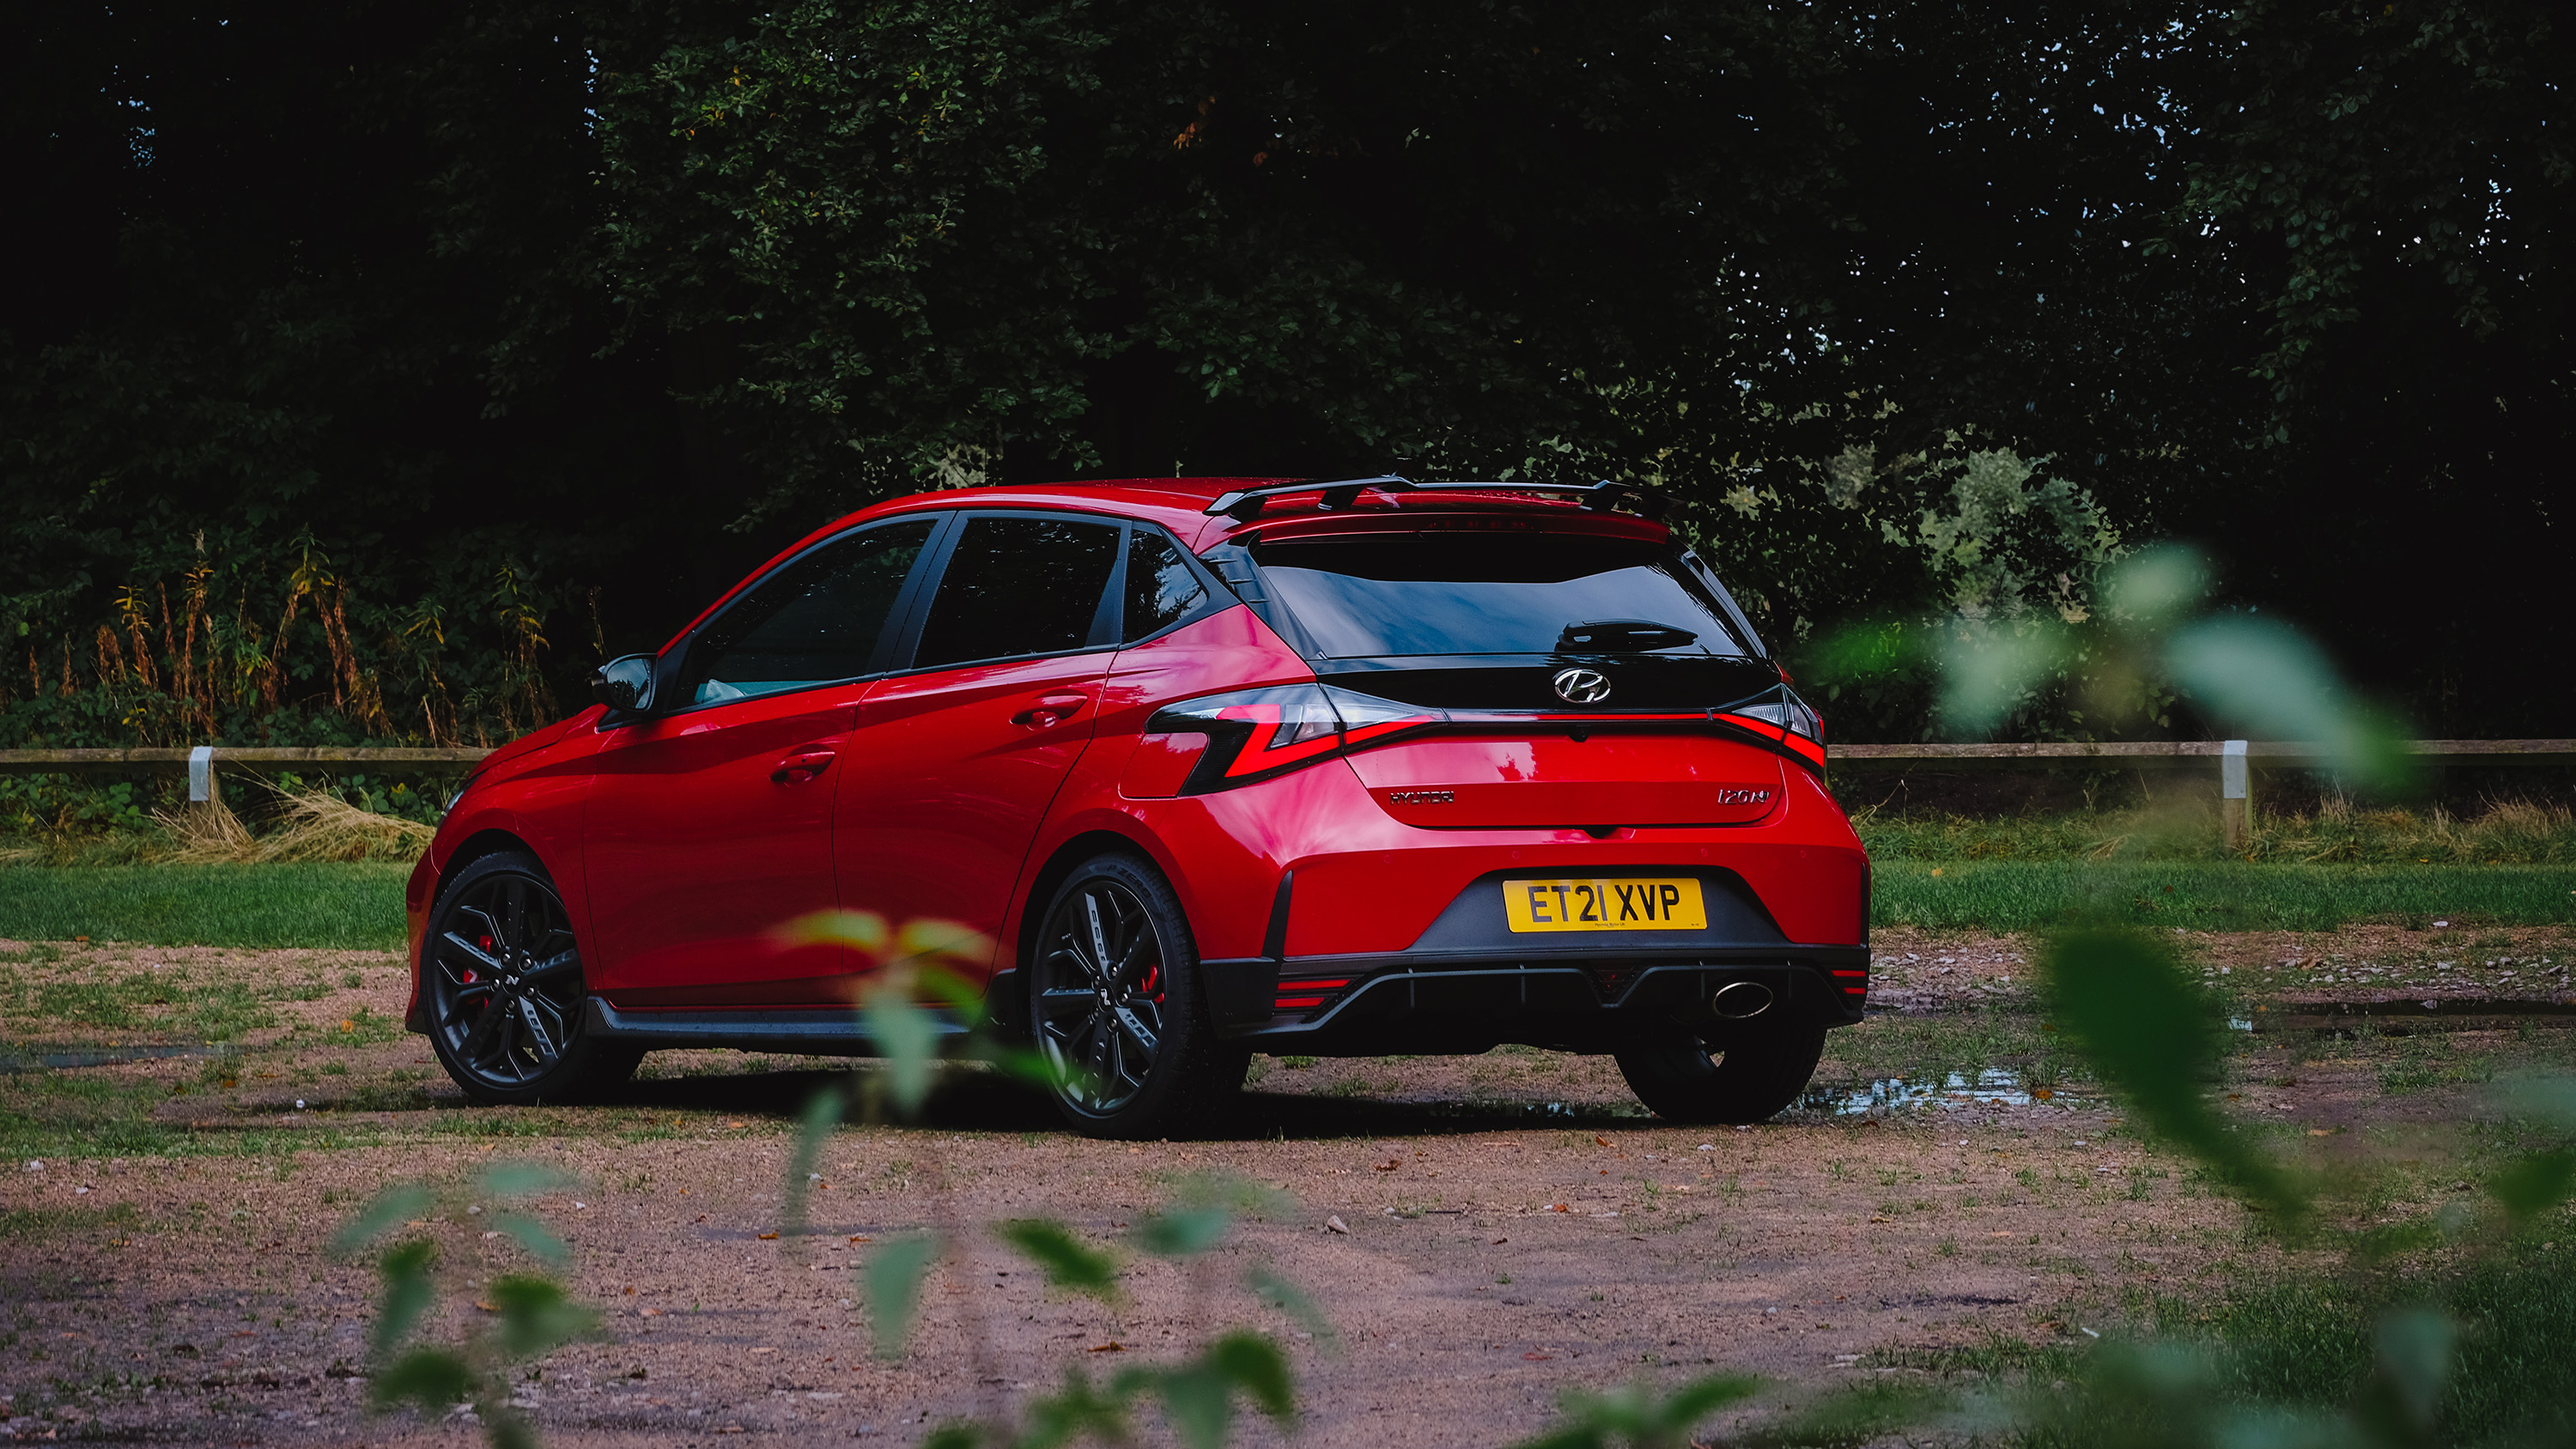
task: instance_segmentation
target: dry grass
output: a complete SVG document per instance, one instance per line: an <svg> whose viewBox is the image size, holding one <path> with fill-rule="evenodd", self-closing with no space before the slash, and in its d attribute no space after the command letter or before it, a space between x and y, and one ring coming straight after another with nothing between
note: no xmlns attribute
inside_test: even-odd
<svg viewBox="0 0 2576 1449"><path fill-rule="evenodd" d="M434 835L433 826L363 810L328 792L308 791L289 794L273 831L256 836L225 806L156 816L178 846L169 858L180 863L224 863L402 861L416 859Z"/></svg>
<svg viewBox="0 0 2576 1449"><path fill-rule="evenodd" d="M2265 818L2258 810L2254 846L2261 853L2308 863L2389 859L2468 864L2553 863L2576 857L2576 814L2564 805L2519 799L2491 800L2475 815L2455 814L2439 803L2424 811L2359 809L2342 797L2328 796L2315 813Z"/></svg>
<svg viewBox="0 0 2576 1449"><path fill-rule="evenodd" d="M2312 812L2275 811L2258 798L2246 858L2285 863L2409 864L2561 864L2576 862L2576 812L2561 804L2507 797L2461 812L2438 804L2418 810L2364 807L2330 794ZM2128 809L2076 811L2005 818L1973 817L1930 811L1890 814L1856 811L1855 825L1875 856L1883 860L2118 861L2217 859L2226 857L2215 800L2183 795Z"/></svg>

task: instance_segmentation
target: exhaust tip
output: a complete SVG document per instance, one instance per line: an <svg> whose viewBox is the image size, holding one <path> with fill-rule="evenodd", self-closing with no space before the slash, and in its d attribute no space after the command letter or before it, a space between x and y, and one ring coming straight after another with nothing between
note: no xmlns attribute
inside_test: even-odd
<svg viewBox="0 0 2576 1449"><path fill-rule="evenodd" d="M1710 1007L1715 1015L1729 1019L1747 1019L1763 1013L1773 1004L1774 997L1770 987L1751 981L1736 981L1721 987L1711 996Z"/></svg>

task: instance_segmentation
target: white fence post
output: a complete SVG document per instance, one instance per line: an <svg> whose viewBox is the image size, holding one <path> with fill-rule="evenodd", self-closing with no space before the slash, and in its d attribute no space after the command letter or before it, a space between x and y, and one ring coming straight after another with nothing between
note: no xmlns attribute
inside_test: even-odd
<svg viewBox="0 0 2576 1449"><path fill-rule="evenodd" d="M2250 775L2247 740L2227 740L2222 744L2222 826L2229 850L2241 851L2246 847L2250 830Z"/></svg>
<svg viewBox="0 0 2576 1449"><path fill-rule="evenodd" d="M213 747L201 745L190 749L187 763L189 814L202 817L216 817L221 810L219 781L212 767Z"/></svg>

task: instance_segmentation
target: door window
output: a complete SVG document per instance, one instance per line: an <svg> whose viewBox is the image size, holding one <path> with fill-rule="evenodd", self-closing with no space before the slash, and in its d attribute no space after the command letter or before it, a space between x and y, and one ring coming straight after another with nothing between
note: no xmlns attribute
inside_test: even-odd
<svg viewBox="0 0 2576 1449"><path fill-rule="evenodd" d="M895 604L935 523L928 518L884 525L828 542L774 570L722 613L689 646L679 696L688 704L705 704L856 678L876 670L878 647Z"/></svg>
<svg viewBox="0 0 2576 1449"><path fill-rule="evenodd" d="M1105 646L1107 590L1117 558L1120 530L1116 524L1023 516L977 516L967 519L931 601L914 660L915 668L928 668Z"/></svg>
<svg viewBox="0 0 2576 1449"><path fill-rule="evenodd" d="M1159 531L1139 526L1131 535L1124 589L1123 642L1135 642L1183 620L1208 600L1207 590L1196 571L1186 562L1173 542Z"/></svg>

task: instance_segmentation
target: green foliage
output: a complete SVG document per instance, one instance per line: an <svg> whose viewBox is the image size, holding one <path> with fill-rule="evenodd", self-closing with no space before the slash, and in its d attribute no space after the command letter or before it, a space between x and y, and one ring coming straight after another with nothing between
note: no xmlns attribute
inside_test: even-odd
<svg viewBox="0 0 2576 1449"><path fill-rule="evenodd" d="M1048 1219L1014 1219L998 1225L997 1234L1042 1270L1051 1286L1110 1300L1116 1296L1116 1264L1110 1257L1083 1244L1064 1224Z"/></svg>
<svg viewBox="0 0 2576 1449"><path fill-rule="evenodd" d="M1683 1449L1694 1442L1692 1431L1702 1421L1724 1407L1750 1397L1761 1381L1746 1375L1720 1374L1699 1379L1665 1395L1640 1382L1604 1394L1568 1393L1560 1403L1560 1424L1523 1443L1519 1449L1607 1449L1623 1445L1633 1449Z"/></svg>
<svg viewBox="0 0 2576 1449"><path fill-rule="evenodd" d="M2187 978L2167 942L2136 932L2095 926L2064 931L2051 941L2040 964L2054 1014L2107 1082L2120 1091L2153 1131L2218 1169L2230 1181L2290 1219L2306 1210L2304 1196L2208 1106L2204 1082L2218 1052L2215 1005Z"/></svg>
<svg viewBox="0 0 2576 1449"><path fill-rule="evenodd" d="M512 1403L508 1373L511 1364L602 1333L599 1313L572 1300L558 1282L537 1272L504 1272L481 1286L478 1307L492 1316L491 1326L458 1344L403 1346L429 1317L442 1292L437 1227L465 1223L503 1234L541 1261L558 1267L570 1257L563 1242L534 1218L507 1208L484 1212L484 1201L515 1199L572 1185L560 1170L534 1163L501 1163L484 1170L470 1191L404 1182L383 1189L340 1227L329 1244L334 1256L353 1257L398 1229L415 1230L397 1238L376 1257L383 1290L369 1350L377 1361L368 1403L379 1411L408 1403L433 1416L459 1403L472 1403L494 1449L534 1449L536 1430Z"/></svg>
<svg viewBox="0 0 2576 1449"><path fill-rule="evenodd" d="M1109 1445L1130 1442L1135 1405L1157 1398L1180 1441L1194 1449L1216 1449L1230 1440L1239 1397L1282 1426L1292 1429L1297 1421L1293 1377L1285 1358L1267 1338L1238 1330L1218 1336L1195 1357L1173 1365L1130 1367L1097 1389L1079 1369L1069 1372L1062 1390L1034 1398L1022 1406L1022 1422L1016 1426L967 1421L945 1424L924 1441L925 1449L974 1449L987 1445L1024 1449L1049 1449L1087 1436Z"/></svg>
<svg viewBox="0 0 2576 1449"><path fill-rule="evenodd" d="M864 1295L871 1325L874 1351L880 1359L899 1360L907 1348L924 1277L941 1254L940 1240L925 1233L883 1241L871 1251L863 1277Z"/></svg>

